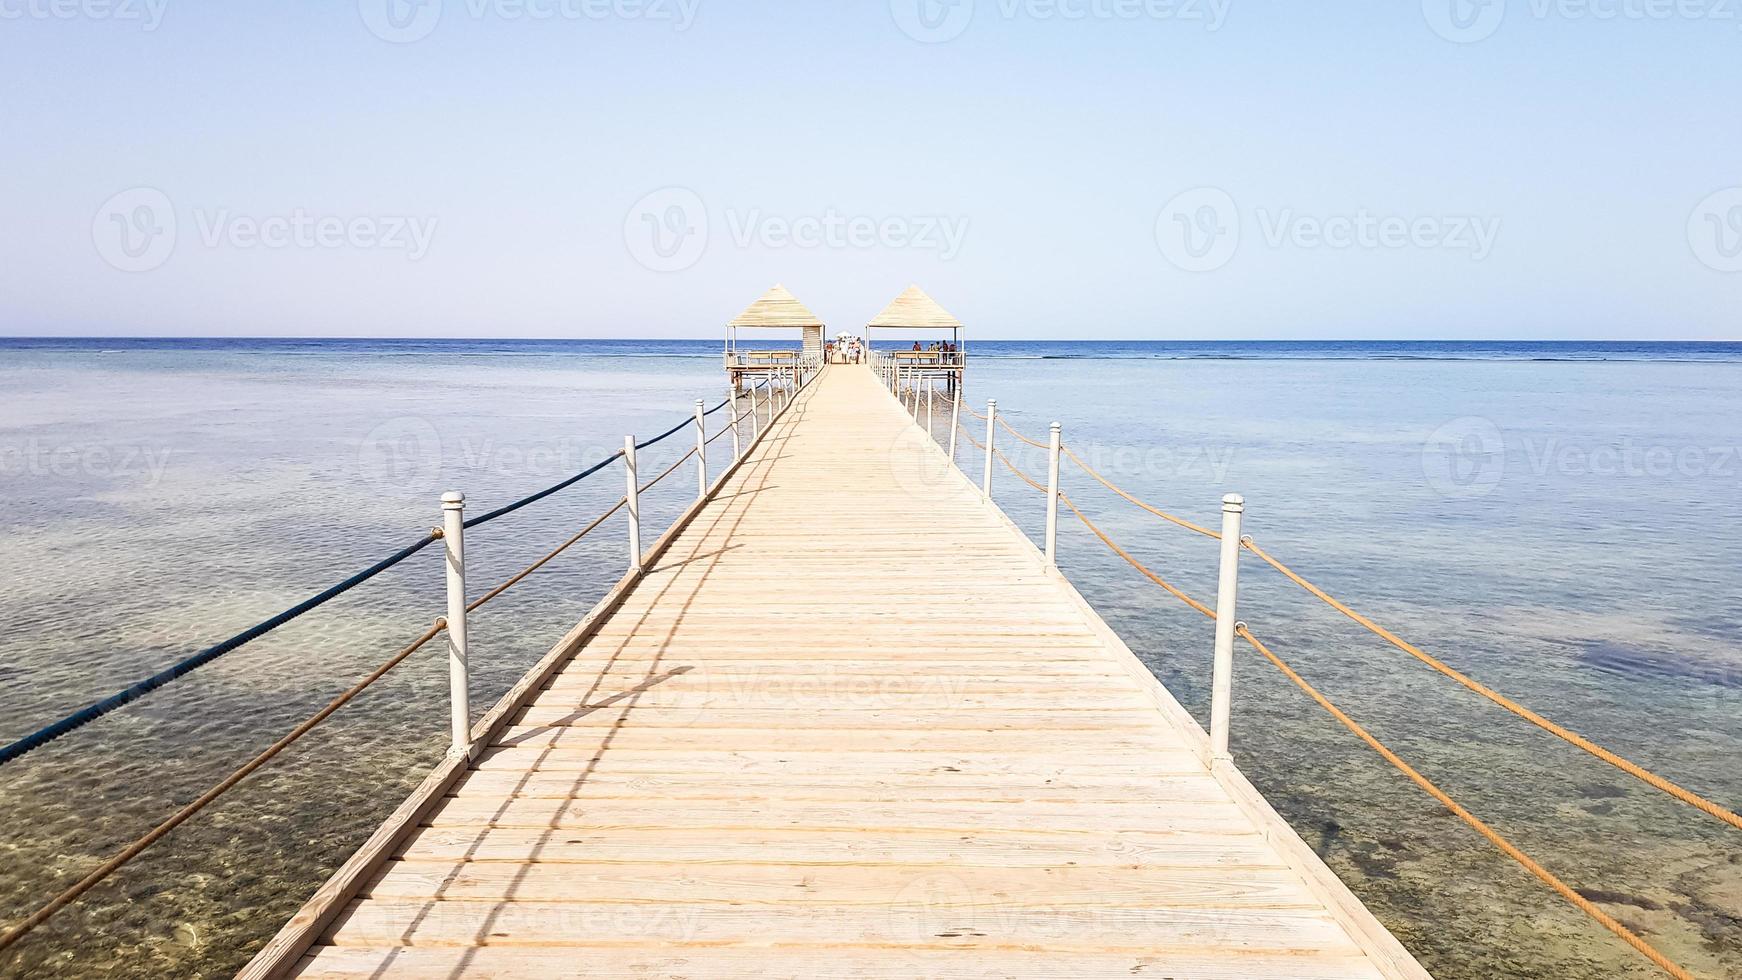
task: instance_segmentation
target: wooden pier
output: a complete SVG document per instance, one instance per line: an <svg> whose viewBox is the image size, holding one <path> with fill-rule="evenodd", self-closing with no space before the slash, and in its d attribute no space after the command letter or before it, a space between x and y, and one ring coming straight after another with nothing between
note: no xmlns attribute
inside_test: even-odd
<svg viewBox="0 0 1742 980"><path fill-rule="evenodd" d="M452 757L259 955L243 976L362 977L883 978L1425 978L1427 974L1290 829L1084 601L861 365L826 368L733 470L650 551L644 573L632 574L474 729L485 744L475 759Z"/></svg>

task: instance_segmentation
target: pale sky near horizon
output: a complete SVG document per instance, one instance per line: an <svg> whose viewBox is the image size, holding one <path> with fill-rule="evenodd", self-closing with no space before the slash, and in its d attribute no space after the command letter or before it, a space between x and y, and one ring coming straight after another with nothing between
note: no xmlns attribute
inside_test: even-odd
<svg viewBox="0 0 1742 980"><path fill-rule="evenodd" d="M982 336L1005 338L1301 338L1740 339L1742 324L1742 0L1409 0L1321 5L1235 0L870 0L834 3L685 0L354 0L261 6L201 0L0 0L0 221L0 335L706 337L770 285L781 281L837 329L860 325L910 282L920 283Z"/></svg>

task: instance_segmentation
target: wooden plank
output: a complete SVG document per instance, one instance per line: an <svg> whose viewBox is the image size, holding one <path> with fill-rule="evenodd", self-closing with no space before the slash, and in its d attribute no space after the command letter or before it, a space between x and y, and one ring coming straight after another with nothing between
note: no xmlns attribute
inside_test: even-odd
<svg viewBox="0 0 1742 980"><path fill-rule="evenodd" d="M1283 863L1258 834L1206 836L1192 834L1051 832L1022 830L976 831L886 829L873 835L854 830L797 830L625 828L569 832L519 828L439 828L427 828L412 838L396 856L419 861L503 861L521 864L539 863L664 862L675 864L755 863L835 865L844 863L965 867L1031 867L1078 866L1234 868L1279 867Z"/></svg>
<svg viewBox="0 0 1742 980"><path fill-rule="evenodd" d="M661 545L649 571L561 662L521 685L489 728L486 752L401 821L391 847L371 846L365 876L324 897L325 939L298 966L306 976L549 976L890 978L1156 976L1222 978L1426 977L1352 897L1324 883L1330 873L1240 781L1210 768L1202 730L1008 520L914 426L866 371L830 370ZM273 961L279 973L292 967L288 946Z"/></svg>
<svg viewBox="0 0 1742 980"><path fill-rule="evenodd" d="M1095 980L1124 977L1188 980L1379 980L1382 975L1362 956L1329 954L1297 955L1187 951L1123 953L1004 950L947 950L834 948L828 950L767 948L701 950L663 946L592 948L585 952L585 976L599 980L885 980L895 977L921 977L933 980ZM484 947L474 948L320 947L299 967L301 980L336 980L359 977L400 980L463 976L477 980L540 980L577 975L573 950Z"/></svg>
<svg viewBox="0 0 1742 980"><path fill-rule="evenodd" d="M792 801L776 808L763 801L584 801L544 798L494 798L468 793L449 797L427 822L434 827L490 827L577 830L628 828L860 830L879 833L887 829L1000 830L1010 827L1017 809L1006 803L977 801L828 804ZM1250 831L1237 808L1229 801L1100 803L1029 801L1020 806L1020 826L1026 830L1092 833L1114 832L1191 833L1209 836Z"/></svg>
<svg viewBox="0 0 1742 980"><path fill-rule="evenodd" d="M1101 776L1085 774L1050 779L1015 775L975 778L928 776L881 778L823 772L743 780L723 780L713 773L638 774L578 773L526 772L472 772L456 791L507 800L514 797L583 800L702 800L852 802L936 802L969 801L1009 804L1030 801L1089 802L1228 802L1228 795L1218 782L1204 775L1143 779L1118 774Z"/></svg>
<svg viewBox="0 0 1742 980"><path fill-rule="evenodd" d="M959 899L1008 904L1035 895L1048 906L1203 907L1314 909L1318 903L1291 872L1281 868L1030 867L963 867L944 870L878 865L707 864L631 863L609 864L562 863L430 862L391 860L361 896L374 899L567 902L727 902L880 907L910 901L916 882Z"/></svg>
<svg viewBox="0 0 1742 980"><path fill-rule="evenodd" d="M631 943L705 946L766 944L773 929L785 945L840 946L892 946L913 949L991 949L1031 947L1038 943L1060 951L1237 949L1264 952L1356 952L1345 932L1320 910L1217 908L1079 908L942 900L929 888L949 889L949 878L916 880L904 902L868 912L851 906L809 906L803 912L729 903L665 902L647 904L364 900L352 903L328 937L334 945L587 947Z"/></svg>

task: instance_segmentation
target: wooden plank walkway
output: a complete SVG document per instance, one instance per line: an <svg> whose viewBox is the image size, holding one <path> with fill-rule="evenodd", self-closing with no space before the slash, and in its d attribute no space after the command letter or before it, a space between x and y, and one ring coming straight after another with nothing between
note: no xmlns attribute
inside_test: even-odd
<svg viewBox="0 0 1742 980"><path fill-rule="evenodd" d="M1211 765L1202 732L1062 579L920 432L867 369L834 366L811 386L618 603L521 703L478 760L407 815L407 830L356 865L358 889L329 886L318 900L333 904L313 946L255 968L310 977L904 978L1076 977L1355 978L1427 976L1226 762Z"/></svg>

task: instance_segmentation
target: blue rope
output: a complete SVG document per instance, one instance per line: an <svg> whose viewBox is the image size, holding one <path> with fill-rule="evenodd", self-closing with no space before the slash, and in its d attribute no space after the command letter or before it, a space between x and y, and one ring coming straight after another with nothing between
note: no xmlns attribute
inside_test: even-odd
<svg viewBox="0 0 1742 980"><path fill-rule="evenodd" d="M467 529L487 523L561 491L600 471L623 456L623 451L618 451L600 462L561 482L506 506L477 517L465 521L463 525Z"/></svg>
<svg viewBox="0 0 1742 980"><path fill-rule="evenodd" d="M281 613L198 653L111 696L86 707L0 748L0 765L4 765L133 701L252 641L366 582L411 557L441 537L433 532L423 539L349 578ZM463 526L469 529L495 520L561 491L602 470L623 456L621 451L559 483L493 511L466 521ZM694 420L687 419L661 435L637 445L638 449L647 448L689 426ZM710 416L729 402L724 401L703 413Z"/></svg>
<svg viewBox="0 0 1742 980"><path fill-rule="evenodd" d="M440 538L432 532L425 538L301 603L135 684L116 694L92 704L0 749L1 766L165 685L296 618L388 570L416 554Z"/></svg>

